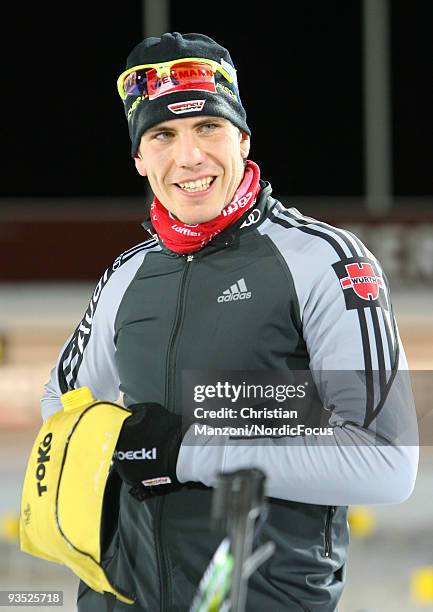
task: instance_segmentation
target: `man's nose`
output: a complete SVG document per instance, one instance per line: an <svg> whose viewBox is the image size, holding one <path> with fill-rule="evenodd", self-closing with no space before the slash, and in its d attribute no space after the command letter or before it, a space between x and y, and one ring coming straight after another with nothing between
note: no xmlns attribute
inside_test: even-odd
<svg viewBox="0 0 433 612"><path fill-rule="evenodd" d="M205 157L201 147L193 135L184 134L182 135L178 135L174 152L176 164L181 167L190 168L197 166L203 162Z"/></svg>

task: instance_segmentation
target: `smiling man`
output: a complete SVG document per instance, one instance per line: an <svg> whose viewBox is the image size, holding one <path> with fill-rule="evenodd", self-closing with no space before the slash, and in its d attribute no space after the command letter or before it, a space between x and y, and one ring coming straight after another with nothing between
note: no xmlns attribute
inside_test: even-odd
<svg viewBox="0 0 433 612"><path fill-rule="evenodd" d="M145 132L142 137L135 160L137 171L143 176L147 177L158 202L154 202L152 221L159 221L158 215L164 214L163 207L177 219L186 224L194 224L208 222L219 216L233 198L244 176L245 164L250 149L250 140L247 134L222 117L204 117L199 119L193 118L175 119L168 122L158 124ZM254 172L248 168L246 177ZM227 215L227 225L233 220Z"/></svg>
<svg viewBox="0 0 433 612"><path fill-rule="evenodd" d="M121 254L100 279L84 317L62 351L42 401L44 418L60 408L60 394L87 385L96 398L114 402L122 392L124 405L134 413L123 424L113 461L111 502L105 505L101 539L104 566L112 584L136 601L131 607L80 584L78 603L79 611L181 612L189 610L201 578L220 541L208 529L213 489L220 473L245 468L258 468L265 472L269 512L256 543L273 540L276 552L248 581L247 612L334 612L343 591L348 545L347 509L350 504L398 503L409 497L415 482L418 454L414 438L404 445L396 443L406 424L411 395L403 373L408 369L392 311L386 280L376 259L355 235L302 215L296 208L288 209L271 196L271 185L260 178L259 166L249 159L250 133L229 51L205 35L173 33L143 40L132 51L117 84L125 109L132 145L131 154L139 174L148 179L154 195L146 228L153 237ZM300 390L306 419L296 418L291 394L283 412L292 416L273 434L272 421L265 422L267 433L252 435L237 421L220 436L210 422L195 428L202 412L195 411L190 381L198 388L245 391L251 381L254 388ZM205 414L217 414L223 409L259 408L254 414L277 414L281 404L270 395L260 398L242 395L238 405L214 393L217 404L199 403ZM113 486L117 477L120 493Z"/></svg>

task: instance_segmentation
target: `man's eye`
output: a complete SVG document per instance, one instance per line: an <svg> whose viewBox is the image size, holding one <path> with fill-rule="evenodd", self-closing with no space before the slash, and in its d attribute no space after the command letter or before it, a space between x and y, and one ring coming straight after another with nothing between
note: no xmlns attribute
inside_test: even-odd
<svg viewBox="0 0 433 612"><path fill-rule="evenodd" d="M201 127L201 131L208 133L213 131L218 128L218 125L215 123L206 123L208 124L203 124Z"/></svg>
<svg viewBox="0 0 433 612"><path fill-rule="evenodd" d="M169 140L171 136L171 132L165 131L161 132L159 132L155 134L155 139L159 140L160 141L164 141Z"/></svg>

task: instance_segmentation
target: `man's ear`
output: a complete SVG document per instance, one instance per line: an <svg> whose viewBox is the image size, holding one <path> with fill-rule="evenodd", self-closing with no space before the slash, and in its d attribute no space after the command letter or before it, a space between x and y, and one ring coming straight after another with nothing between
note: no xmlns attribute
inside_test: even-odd
<svg viewBox="0 0 433 612"><path fill-rule="evenodd" d="M250 136L246 133L240 130L240 146L241 156L243 159L247 159L249 154L250 148Z"/></svg>
<svg viewBox="0 0 433 612"><path fill-rule="evenodd" d="M137 171L140 175L144 177L147 176L147 172L144 161L139 152L137 154L134 158L135 166Z"/></svg>

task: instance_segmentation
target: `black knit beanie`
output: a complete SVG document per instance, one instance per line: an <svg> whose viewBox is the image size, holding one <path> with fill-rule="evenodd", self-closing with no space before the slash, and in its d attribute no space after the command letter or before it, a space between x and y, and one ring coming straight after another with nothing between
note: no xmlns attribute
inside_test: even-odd
<svg viewBox="0 0 433 612"><path fill-rule="evenodd" d="M186 90L169 93L151 100L146 96L128 96L125 100L125 111L128 121L129 132L132 144L131 151L132 158L136 155L142 135L149 128L161 122L174 119L201 115L224 117L250 136L250 132L246 122L246 114L240 99L234 66L228 50L206 35L195 33L182 34L175 32L164 34L160 37L147 37L133 49L127 59L126 70L143 64L168 62L175 59L192 58L212 59L221 64L234 79L232 84L224 78L218 70L215 74L215 82L216 92ZM189 102L193 104L181 106L182 114L175 113L176 104Z"/></svg>

